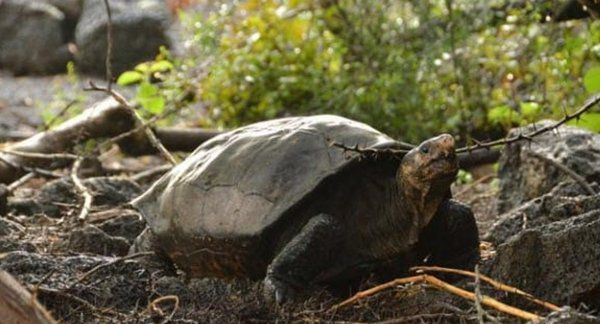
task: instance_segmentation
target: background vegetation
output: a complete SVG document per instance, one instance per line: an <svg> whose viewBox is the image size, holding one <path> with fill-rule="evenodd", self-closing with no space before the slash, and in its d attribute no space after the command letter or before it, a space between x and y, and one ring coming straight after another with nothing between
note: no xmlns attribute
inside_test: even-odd
<svg viewBox="0 0 600 324"><path fill-rule="evenodd" d="M464 140L471 134L479 139L499 134L511 126L527 123L545 117L559 117L564 111L580 105L587 96L600 90L600 21L580 20L561 23L547 22L547 13L559 6L557 1L391 0L249 0L238 3L226 0L219 11L208 15L189 15L182 17L187 31L185 42L187 55L173 60L165 52L154 62L173 73L158 75L164 82L157 84L147 69L120 79L120 84L139 82L138 101L151 112L158 113L183 90L189 100L201 102L207 113L197 123L206 126L228 128L275 117L323 113L338 114L365 122L393 136L414 142L443 131L454 133ZM600 131L600 113L586 114L582 124Z"/></svg>

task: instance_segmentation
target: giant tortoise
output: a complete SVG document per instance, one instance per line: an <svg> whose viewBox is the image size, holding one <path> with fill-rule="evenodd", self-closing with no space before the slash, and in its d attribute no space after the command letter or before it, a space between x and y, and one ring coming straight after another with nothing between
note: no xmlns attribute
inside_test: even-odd
<svg viewBox="0 0 600 324"><path fill-rule="evenodd" d="M477 228L472 213L468 207L450 199L450 186L457 174L458 164L452 136L444 134L425 141L400 158L369 157L331 145L336 142L346 146L378 149L399 147L398 142L365 124L332 115L293 117L257 123L222 134L201 145L186 159L161 178L145 193L132 202L141 211L149 227L138 239L138 251L143 242L154 241L154 246L180 269L193 277L236 277L263 278L266 297L281 303L307 284L339 284L375 273L392 276L405 274L409 266L422 263L465 268L472 268L479 257Z"/></svg>

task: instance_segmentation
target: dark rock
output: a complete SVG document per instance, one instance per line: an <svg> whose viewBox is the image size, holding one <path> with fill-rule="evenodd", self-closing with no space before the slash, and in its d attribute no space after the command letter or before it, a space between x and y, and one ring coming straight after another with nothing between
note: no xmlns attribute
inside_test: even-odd
<svg viewBox="0 0 600 324"><path fill-rule="evenodd" d="M55 7L47 3L34 0L2 0L0 4L0 67L10 70L17 74L24 74L28 73L43 74L53 73L64 71L68 61L72 59L72 55L69 51L65 39L64 31L65 15Z"/></svg>
<svg viewBox="0 0 600 324"><path fill-rule="evenodd" d="M560 216L564 210L574 211L587 204L591 210L586 211L566 219L527 229L511 237L504 243L497 246L497 255L484 271L495 278L510 285L515 286L536 296L558 304L578 305L582 303L595 309L600 309L600 209L595 209L591 206L600 204L600 195L596 195L588 200L573 201L556 205L552 210Z"/></svg>
<svg viewBox="0 0 600 324"><path fill-rule="evenodd" d="M112 68L115 75L132 68L139 62L153 59L158 52L160 46L169 46L170 42L167 36L167 32L170 22L170 16L164 0L112 0L111 6L113 33ZM81 17L75 31L75 39L79 50L76 59L79 67L82 71L103 75L105 71L105 62L107 38L106 36L107 20L106 10L103 2L95 0L85 0Z"/></svg>
<svg viewBox="0 0 600 324"><path fill-rule="evenodd" d="M92 225L86 225L84 228L73 230L66 243L68 249L72 251L90 253L102 255L113 255L122 256L127 254L130 245L128 241L121 237L114 237L107 234L98 228Z"/></svg>
<svg viewBox="0 0 600 324"><path fill-rule="evenodd" d="M144 229L146 225L145 221L141 217L138 213L132 210L124 210L124 214L114 218L104 221L96 226L109 235L126 238L131 245L135 239Z"/></svg>
<svg viewBox="0 0 600 324"><path fill-rule="evenodd" d="M43 213L51 217L60 217L62 208L65 204L70 205L78 204L82 200L81 196L77 191L70 178L62 178L46 183L40 190L35 197L26 199L13 199L9 200L9 208L12 212L21 214L32 215L38 213ZM91 192L94 197L93 202L93 206L105 206L114 207L126 203L138 195L141 190L139 186L133 182L124 178L110 177L99 177L84 179L83 183Z"/></svg>
<svg viewBox="0 0 600 324"><path fill-rule="evenodd" d="M513 236L526 229L532 229L558 221L570 218L570 217L590 211L600 209L600 199L596 196L584 196L581 188L577 183L567 181L562 183L557 186L549 193L537 198L533 199L514 209L498 217L498 219L484 237L484 240L489 241L497 245L503 243Z"/></svg>
<svg viewBox="0 0 600 324"><path fill-rule="evenodd" d="M554 160L569 168L586 179L587 183L600 183L600 135L576 127L562 126L559 130L558 134L549 132L537 137L532 142L522 141L507 146L500 159L498 176L500 180L500 188L498 206L499 213L503 213L528 201L550 192L558 184L571 178L551 164L534 156L529 152L533 152ZM521 132L526 133L533 130L533 125L520 129L511 130L510 135L515 135ZM548 125L551 121L543 121L535 124L536 129Z"/></svg>

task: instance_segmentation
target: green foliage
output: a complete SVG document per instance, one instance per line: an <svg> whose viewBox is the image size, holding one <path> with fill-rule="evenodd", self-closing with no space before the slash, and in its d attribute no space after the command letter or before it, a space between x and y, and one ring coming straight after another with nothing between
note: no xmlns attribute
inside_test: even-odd
<svg viewBox="0 0 600 324"><path fill-rule="evenodd" d="M158 115L163 113L165 109L167 100L169 100L169 92L180 91L173 83L167 83L166 86L161 88L162 82L174 68L174 64L168 60L169 54L163 47L160 53L154 61L144 62L139 64L132 70L123 72L117 79L117 84L124 86L133 85L137 85L137 90L135 100L143 109L147 113L151 115Z"/></svg>
<svg viewBox="0 0 600 324"><path fill-rule="evenodd" d="M585 75L583 80L584 84L585 87L588 92L593 93L600 91L600 66L596 66L588 70Z"/></svg>
<svg viewBox="0 0 600 324"><path fill-rule="evenodd" d="M574 126L585 128L592 131L600 133L600 113L587 113L582 115L582 117L578 120L571 121L567 124Z"/></svg>
<svg viewBox="0 0 600 324"><path fill-rule="evenodd" d="M83 109L83 102L85 102L86 95L81 88L79 77L74 63L71 61L67 63L67 82L68 80L70 90L66 90L63 84L56 83L53 87L53 97L51 101L46 103L37 102L36 105L41 108L41 116L44 123L45 127L50 128L53 126L61 124L64 121L80 113Z"/></svg>
<svg viewBox="0 0 600 324"><path fill-rule="evenodd" d="M182 15L188 34L185 43L187 55L178 61L159 59L120 77L121 83L138 83L137 101L148 111L156 113L167 107L175 91L188 92L206 108L201 125L230 128L265 119L285 116L324 113L338 114L365 122L393 136L414 142L440 132L453 132L464 140L472 132L489 132L532 122L540 118L561 117L564 109L572 110L600 86L598 67L600 63L600 21L585 20L558 24L540 22L547 8L531 1L515 7L506 1L440 0L418 1L316 0L249 0L241 2L226 2L208 16ZM154 68L173 71L159 84L152 83Z"/></svg>
<svg viewBox="0 0 600 324"><path fill-rule="evenodd" d="M460 169L458 172L455 183L458 184L467 184L473 182L473 178L472 174L464 170Z"/></svg>

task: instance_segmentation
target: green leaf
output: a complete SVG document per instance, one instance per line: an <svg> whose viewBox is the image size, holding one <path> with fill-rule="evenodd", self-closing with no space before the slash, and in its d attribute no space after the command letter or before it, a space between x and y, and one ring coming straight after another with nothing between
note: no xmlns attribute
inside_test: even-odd
<svg viewBox="0 0 600 324"><path fill-rule="evenodd" d="M503 105L499 106L493 108L488 111L487 116L488 120L493 124L499 124L510 123L514 117L510 118L517 113L512 111L511 107L507 105Z"/></svg>
<svg viewBox="0 0 600 324"><path fill-rule="evenodd" d="M144 62L135 66L134 70L135 70L141 73L148 73L150 70L150 63L148 62Z"/></svg>
<svg viewBox="0 0 600 324"><path fill-rule="evenodd" d="M154 85L147 82L144 82L139 86L136 98L139 103L143 109L153 114L160 114L164 109L165 103L165 99L160 95L158 87Z"/></svg>
<svg viewBox="0 0 600 324"><path fill-rule="evenodd" d="M119 76L117 80L117 84L125 86L125 85L129 85L141 82L143 78L142 74L136 71L126 71Z"/></svg>
<svg viewBox="0 0 600 324"><path fill-rule="evenodd" d="M143 98L149 98L157 95L158 93L158 89L159 88L154 85L147 82L143 82L145 83L140 84L137 94L138 99Z"/></svg>
<svg viewBox="0 0 600 324"><path fill-rule="evenodd" d="M584 113L579 120L572 120L567 123L570 125L585 128L592 131L599 133L600 133L600 113Z"/></svg>
<svg viewBox="0 0 600 324"><path fill-rule="evenodd" d="M153 96L155 97L145 98L140 98L139 101L142 107L147 111L153 114L159 114L163 112L165 106L165 102L164 98L157 96Z"/></svg>
<svg viewBox="0 0 600 324"><path fill-rule="evenodd" d="M533 120L537 118L541 112L541 107L538 103L534 102L521 102L520 104L521 114L523 118L529 121Z"/></svg>
<svg viewBox="0 0 600 324"><path fill-rule="evenodd" d="M584 85L586 89L589 93L594 93L600 91L600 66L596 66L598 67L594 67L587 71L583 79Z"/></svg>
<svg viewBox="0 0 600 324"><path fill-rule="evenodd" d="M157 72L163 72L172 70L174 67L172 63L166 60L160 60L162 61L153 62L150 67L150 72L154 73Z"/></svg>

